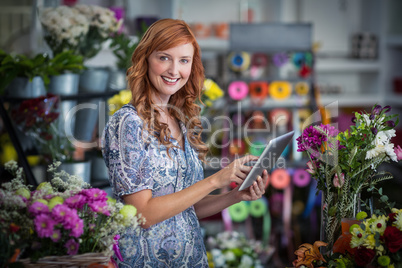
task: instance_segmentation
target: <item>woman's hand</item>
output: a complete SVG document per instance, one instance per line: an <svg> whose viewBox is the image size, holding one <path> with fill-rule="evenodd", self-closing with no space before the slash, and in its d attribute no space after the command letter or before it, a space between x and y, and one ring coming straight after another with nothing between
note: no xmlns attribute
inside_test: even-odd
<svg viewBox="0 0 402 268"><path fill-rule="evenodd" d="M256 156L248 155L241 158L235 160L227 166L218 172L213 175L216 187L217 188L221 188L230 185L230 183L234 182L240 185L244 180L249 172L251 171L252 167L250 166L245 166L244 164L251 161L255 161L259 158Z"/></svg>
<svg viewBox="0 0 402 268"><path fill-rule="evenodd" d="M242 191L238 191L239 186L238 186L232 190L232 192L235 196L236 200L243 201L252 201L256 200L260 198L264 195L265 191L265 186L267 182L268 178L268 174L267 170L264 170L262 176L258 176L257 180L248 188Z"/></svg>

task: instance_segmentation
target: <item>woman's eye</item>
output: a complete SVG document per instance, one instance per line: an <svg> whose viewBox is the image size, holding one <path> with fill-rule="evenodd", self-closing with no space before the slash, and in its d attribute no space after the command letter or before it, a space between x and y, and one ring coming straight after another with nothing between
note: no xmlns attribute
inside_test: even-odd
<svg viewBox="0 0 402 268"><path fill-rule="evenodd" d="M167 61L168 59L169 58L165 56L161 56L160 59L162 61Z"/></svg>
<svg viewBox="0 0 402 268"><path fill-rule="evenodd" d="M184 59L182 59L182 63L188 63L189 61L190 60Z"/></svg>

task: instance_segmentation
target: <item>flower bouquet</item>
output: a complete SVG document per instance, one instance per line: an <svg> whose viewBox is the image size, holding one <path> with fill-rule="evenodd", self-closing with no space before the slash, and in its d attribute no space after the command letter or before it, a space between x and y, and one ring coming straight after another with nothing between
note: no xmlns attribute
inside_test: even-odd
<svg viewBox="0 0 402 268"><path fill-rule="evenodd" d="M59 102L59 97L49 93L46 96L25 100L11 110L11 117L21 131L34 138L38 150L43 156L46 163L50 163L54 161L71 161L74 148L68 138L58 130L56 122L59 116L58 108Z"/></svg>
<svg viewBox="0 0 402 268"><path fill-rule="evenodd" d="M356 112L352 120L354 124L348 130L341 132L331 125L310 126L304 130L301 136L297 138L298 146L298 151L306 152L310 159L307 170L317 181L317 190L322 192L322 219L323 224L321 240L328 243L328 248L331 249L336 238L340 235L341 218L354 218L359 209L357 205L360 199L360 194L365 188L374 186L379 182L393 178L390 173L377 170L380 164L390 161L398 161L396 150L399 155L400 147L394 148L391 138L395 136L395 127L398 123L397 115L389 115L391 108L390 106L381 107L380 105L375 105L370 112Z"/></svg>
<svg viewBox="0 0 402 268"><path fill-rule="evenodd" d="M207 241L207 254L210 267L234 267L249 268L253 267L256 268L263 267L259 258L259 253L263 253L263 246L259 241L249 240L242 234L235 231L227 231L218 233L216 237L209 237Z"/></svg>
<svg viewBox="0 0 402 268"><path fill-rule="evenodd" d="M143 221L136 213L135 207L128 205L124 205L107 196L105 191L95 188L90 188L81 178L68 174L64 171L57 172L58 163L49 166L48 171L53 174L53 179L49 182L42 183L35 189L31 191L30 187L24 184L23 169L18 167L15 161L6 162L5 169L15 176L10 182L4 183L0 189L0 238L2 246L0 251L2 267L9 262L20 262L28 267L52 265L74 264L78 266L85 266L95 262L102 262L107 264L113 254L120 258L117 242L119 238L119 234L127 228L136 228Z"/></svg>
<svg viewBox="0 0 402 268"><path fill-rule="evenodd" d="M59 6L55 8L51 7L43 9L40 15L40 19L45 31L45 39L55 55L66 50L72 50L88 59L94 57L102 48L102 44L109 38L111 34L118 32L121 25L122 21L116 19L113 11L107 8L94 5L80 5L71 7L65 6Z"/></svg>
<svg viewBox="0 0 402 268"><path fill-rule="evenodd" d="M208 108L213 106L214 102L223 97L224 93L222 89L220 88L218 84L211 79L205 79L204 81L202 94L201 99L202 103L201 108L201 114L205 114Z"/></svg>

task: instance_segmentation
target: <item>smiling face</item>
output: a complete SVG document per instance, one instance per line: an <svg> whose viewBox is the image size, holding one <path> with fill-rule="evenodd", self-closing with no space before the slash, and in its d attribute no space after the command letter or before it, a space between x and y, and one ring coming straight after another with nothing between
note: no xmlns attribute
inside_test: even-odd
<svg viewBox="0 0 402 268"><path fill-rule="evenodd" d="M155 51L148 57L148 76L151 82L158 92L154 93L160 96L154 101L158 102L162 101L166 104L169 100L170 96L174 94L186 84L191 73L192 61L193 60L194 48L191 42L162 51Z"/></svg>

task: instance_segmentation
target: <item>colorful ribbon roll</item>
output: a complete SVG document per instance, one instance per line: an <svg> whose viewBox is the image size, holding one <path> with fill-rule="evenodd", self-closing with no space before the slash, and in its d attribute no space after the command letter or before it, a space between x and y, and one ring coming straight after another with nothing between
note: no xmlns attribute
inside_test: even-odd
<svg viewBox="0 0 402 268"><path fill-rule="evenodd" d="M293 175L293 183L297 186L303 188L301 187L306 187L310 182L311 177L309 173L303 169L296 169Z"/></svg>
<svg viewBox="0 0 402 268"><path fill-rule="evenodd" d="M265 197L260 198L260 199L253 201L250 202L250 207L249 212L251 216L256 217L258 218L263 216L267 211L267 201L265 198Z"/></svg>
<svg viewBox="0 0 402 268"><path fill-rule="evenodd" d="M266 67L268 63L268 58L266 54L262 53L254 53L251 58L251 64L252 66L261 67Z"/></svg>
<svg viewBox="0 0 402 268"><path fill-rule="evenodd" d="M246 52L231 52L228 57L229 67L235 72L240 72L244 71L248 69L250 65L250 55Z"/></svg>
<svg viewBox="0 0 402 268"><path fill-rule="evenodd" d="M288 187L291 181L291 178L289 172L285 169L275 169L272 173L270 177L270 182L273 187L280 190L284 189Z"/></svg>
<svg viewBox="0 0 402 268"><path fill-rule="evenodd" d="M233 139L229 146L229 154L232 156L241 155L245 154L247 149L246 144L243 139Z"/></svg>
<svg viewBox="0 0 402 268"><path fill-rule="evenodd" d="M234 81L230 83L228 87L228 93L231 98L238 101L243 99L248 95L249 89L247 83L246 83L243 81Z"/></svg>
<svg viewBox="0 0 402 268"><path fill-rule="evenodd" d="M250 144L249 149L250 154L254 155L255 156L260 156L264 150L265 148L266 143L265 141L255 140Z"/></svg>
<svg viewBox="0 0 402 268"><path fill-rule="evenodd" d="M274 99L278 100L282 100L287 98L290 97L290 96L292 92L292 84L286 81L273 81L269 86L269 90L270 96Z"/></svg>
<svg viewBox="0 0 402 268"><path fill-rule="evenodd" d="M275 126L287 126L290 120L291 114L290 110L279 108L276 109L274 109L269 113L271 123Z"/></svg>
<svg viewBox="0 0 402 268"><path fill-rule="evenodd" d="M246 220L249 214L248 207L245 201L242 201L238 203L232 205L228 208L229 214L233 222L242 222Z"/></svg>
<svg viewBox="0 0 402 268"><path fill-rule="evenodd" d="M277 53L275 54L274 54L272 59L274 64L276 67L280 67L284 65L284 64L288 62L288 55L285 53Z"/></svg>
<svg viewBox="0 0 402 268"><path fill-rule="evenodd" d="M267 97L269 92L268 89L268 83L263 81L257 81L255 82L250 82L249 85L249 90L251 98L256 99L262 100L266 98Z"/></svg>
<svg viewBox="0 0 402 268"><path fill-rule="evenodd" d="M299 81L301 82L297 82L295 86L295 92L300 96L304 96L308 94L310 88L308 83L303 81Z"/></svg>

